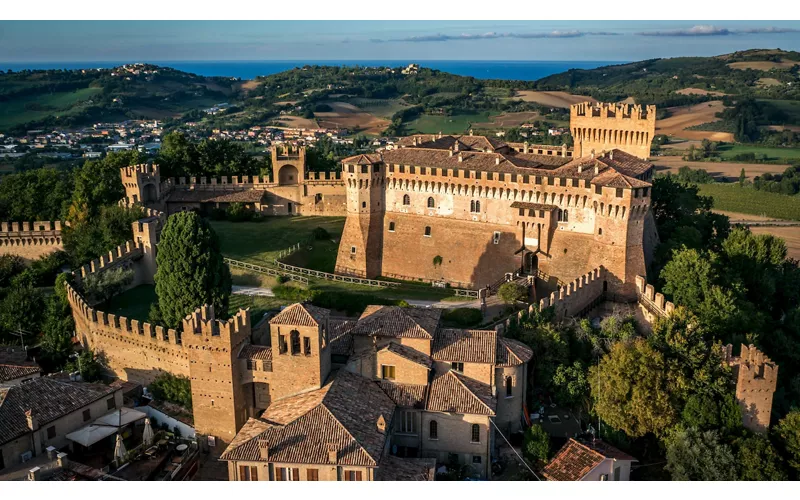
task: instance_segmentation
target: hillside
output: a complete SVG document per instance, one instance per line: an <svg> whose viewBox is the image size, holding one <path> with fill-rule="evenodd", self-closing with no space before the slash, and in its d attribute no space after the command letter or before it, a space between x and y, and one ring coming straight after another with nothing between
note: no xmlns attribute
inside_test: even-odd
<svg viewBox="0 0 800 500"><path fill-rule="evenodd" d="M233 96L236 82L220 77L207 78L163 67L143 64L132 64L111 69L57 70L8 72L0 71L0 133L19 133L31 128L80 126L100 121L116 121L128 119L161 119L179 116L185 112L228 100Z"/></svg>

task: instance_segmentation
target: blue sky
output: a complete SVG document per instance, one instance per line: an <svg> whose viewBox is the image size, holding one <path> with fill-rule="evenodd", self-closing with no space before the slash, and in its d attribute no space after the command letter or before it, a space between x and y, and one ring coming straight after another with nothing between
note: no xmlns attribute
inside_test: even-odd
<svg viewBox="0 0 800 500"><path fill-rule="evenodd" d="M5 62L236 60L489 60L619 61L664 57L714 55L751 48L778 48L800 51L800 21L399 21L0 21L0 61Z"/></svg>

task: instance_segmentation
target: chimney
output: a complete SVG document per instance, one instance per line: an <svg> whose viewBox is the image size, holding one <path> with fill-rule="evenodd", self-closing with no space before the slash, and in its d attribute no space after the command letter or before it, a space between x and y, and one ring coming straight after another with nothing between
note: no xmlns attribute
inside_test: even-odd
<svg viewBox="0 0 800 500"><path fill-rule="evenodd" d="M259 439L258 442L258 446L261 460L269 460L269 446L267 441L263 439Z"/></svg>
<svg viewBox="0 0 800 500"><path fill-rule="evenodd" d="M598 175L599 173L599 167L597 163L595 163L594 170L594 175Z"/></svg>
<svg viewBox="0 0 800 500"><path fill-rule="evenodd" d="M473 136L473 131L474 130L470 129L469 134L471 136Z"/></svg>
<svg viewBox="0 0 800 500"><path fill-rule="evenodd" d="M612 160L613 160L613 151L612 149L609 153L609 159Z"/></svg>
<svg viewBox="0 0 800 500"><path fill-rule="evenodd" d="M526 155L528 153L528 149L529 145L528 141L525 141L523 147L523 151Z"/></svg>
<svg viewBox="0 0 800 500"><path fill-rule="evenodd" d="M449 151L449 157L452 157L453 155L453 151L451 148Z"/></svg>
<svg viewBox="0 0 800 500"><path fill-rule="evenodd" d="M593 149L591 152L591 158L594 159L595 157L595 152Z"/></svg>
<svg viewBox="0 0 800 500"><path fill-rule="evenodd" d="M454 144L454 151L459 151L459 143L457 139Z"/></svg>
<svg viewBox="0 0 800 500"><path fill-rule="evenodd" d="M63 469L68 467L69 462L67 457L67 453L58 453L56 457L58 466Z"/></svg>
<svg viewBox="0 0 800 500"><path fill-rule="evenodd" d="M32 414L32 410L30 409L25 412L27 423L29 430L34 431L38 430L38 421L36 417Z"/></svg>
<svg viewBox="0 0 800 500"><path fill-rule="evenodd" d="M40 467L37 466L29 470L28 475L28 480L31 481L38 481L40 477Z"/></svg>
<svg viewBox="0 0 800 500"><path fill-rule="evenodd" d="M582 173L582 165L579 164L577 168L577 172L580 173Z"/></svg>
<svg viewBox="0 0 800 500"><path fill-rule="evenodd" d="M495 164L498 165L500 164L500 156L496 156L495 159Z"/></svg>
<svg viewBox="0 0 800 500"><path fill-rule="evenodd" d="M327 445L328 459L331 464L336 464L337 462L337 452L335 444L331 443L328 443Z"/></svg>
<svg viewBox="0 0 800 500"><path fill-rule="evenodd" d="M442 133L443 132L439 131L438 136L439 139L443 138L442 137Z"/></svg>
<svg viewBox="0 0 800 500"><path fill-rule="evenodd" d="M416 135L414 138L413 136L413 140L412 142L413 146L417 146L418 144L417 145L417 140Z"/></svg>
<svg viewBox="0 0 800 500"><path fill-rule="evenodd" d="M377 421L377 429L379 433L384 434L385 434L386 426L386 421L382 414L380 415Z"/></svg>
<svg viewBox="0 0 800 500"><path fill-rule="evenodd" d="M57 450L56 448L52 446L47 446L46 451L47 455L50 460L56 460Z"/></svg>
<svg viewBox="0 0 800 500"><path fill-rule="evenodd" d="M461 154L462 153L459 153L458 158L458 162L463 162L463 158Z"/></svg>

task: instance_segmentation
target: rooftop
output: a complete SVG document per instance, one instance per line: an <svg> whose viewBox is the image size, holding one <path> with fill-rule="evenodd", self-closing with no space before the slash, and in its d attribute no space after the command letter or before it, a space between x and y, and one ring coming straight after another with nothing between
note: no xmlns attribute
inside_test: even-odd
<svg viewBox="0 0 800 500"><path fill-rule="evenodd" d="M597 440L585 443L570 438L568 442L563 446L552 460L545 467L543 473L548 480L555 481L579 481L593 469L607 459L637 461L636 459L601 441Z"/></svg>

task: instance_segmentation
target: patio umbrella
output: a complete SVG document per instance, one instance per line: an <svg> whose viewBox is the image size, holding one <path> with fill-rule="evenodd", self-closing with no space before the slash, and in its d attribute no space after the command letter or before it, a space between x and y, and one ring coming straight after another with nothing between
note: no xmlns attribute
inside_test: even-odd
<svg viewBox="0 0 800 500"><path fill-rule="evenodd" d="M120 463L125 460L125 456L127 452L124 445L121 435L117 433L116 440L116 444L114 453L114 457L116 461Z"/></svg>
<svg viewBox="0 0 800 500"><path fill-rule="evenodd" d="M145 446L148 447L153 444L154 438L154 433L152 429L150 419L146 417L145 424L143 434L143 441Z"/></svg>

